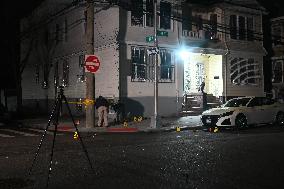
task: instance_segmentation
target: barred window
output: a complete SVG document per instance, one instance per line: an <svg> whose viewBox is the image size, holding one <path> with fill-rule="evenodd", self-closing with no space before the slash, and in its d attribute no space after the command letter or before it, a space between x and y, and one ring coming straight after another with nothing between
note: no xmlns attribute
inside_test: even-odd
<svg viewBox="0 0 284 189"><path fill-rule="evenodd" d="M260 78L259 63L257 62L252 58L247 59L239 58L233 58L230 62L230 74L231 82L236 85L240 85L257 84L259 83Z"/></svg>
<svg viewBox="0 0 284 189"><path fill-rule="evenodd" d="M147 52L147 48L143 47L132 47L131 50L132 69L131 80L133 81L137 81L144 82L148 80L149 81L154 81L154 76L155 54L148 54ZM158 74L159 82L165 83L166 82L174 82L174 72L175 67L173 63L174 59L172 51L164 49L160 49L160 65L158 68Z"/></svg>
<svg viewBox="0 0 284 189"><path fill-rule="evenodd" d="M132 69L132 80L145 81L146 77L146 55L145 48L143 47L132 47L131 51Z"/></svg>

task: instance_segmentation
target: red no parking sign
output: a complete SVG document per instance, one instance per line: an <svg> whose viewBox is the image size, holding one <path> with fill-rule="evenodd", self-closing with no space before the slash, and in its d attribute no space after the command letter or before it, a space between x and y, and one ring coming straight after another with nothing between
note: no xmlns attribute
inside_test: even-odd
<svg viewBox="0 0 284 189"><path fill-rule="evenodd" d="M85 55L85 71L87 72L96 73L100 66L100 62L97 56L93 55Z"/></svg>

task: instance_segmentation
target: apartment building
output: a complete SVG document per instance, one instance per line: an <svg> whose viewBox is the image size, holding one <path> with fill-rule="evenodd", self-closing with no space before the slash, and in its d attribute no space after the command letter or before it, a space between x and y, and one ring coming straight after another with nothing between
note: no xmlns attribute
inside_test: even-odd
<svg viewBox="0 0 284 189"><path fill-rule="evenodd" d="M157 21L159 56L158 64L159 76L158 97L159 101L159 116L170 116L177 115L184 107L184 96L189 95L195 97L200 95L199 86L203 80L205 84L205 92L212 97L222 100L238 96L264 96L263 69L263 57L266 53L262 41L262 15L267 13L255 0L241 1L222 0L205 4L170 0L166 1L158 0ZM95 1L94 35L95 55L99 57L101 63L100 68L95 75L95 96L104 96L115 101L119 99L125 104L126 114L130 116L140 115L147 117L153 115L154 107L154 56L149 50L154 47L154 42L149 39L154 35L154 16L153 0L136 0L134 1L121 1L117 4L111 4L106 1ZM22 42L22 59L29 52L29 61L22 76L23 98L23 104L28 109L38 108L39 111L47 111L54 102L58 85L65 85L65 94L70 102L79 102L84 100L86 90L84 60L86 52L86 5L84 1L76 1L66 0L62 1L46 0L30 15L22 20L21 25L22 33L26 36ZM74 111L84 114L84 107L74 104L72 106Z"/></svg>

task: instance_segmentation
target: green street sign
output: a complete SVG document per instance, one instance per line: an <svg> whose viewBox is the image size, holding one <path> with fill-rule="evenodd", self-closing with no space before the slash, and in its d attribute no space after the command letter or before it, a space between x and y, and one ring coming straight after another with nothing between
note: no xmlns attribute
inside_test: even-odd
<svg viewBox="0 0 284 189"><path fill-rule="evenodd" d="M147 36L146 38L146 42L153 42L155 40L155 36Z"/></svg>
<svg viewBox="0 0 284 189"><path fill-rule="evenodd" d="M157 36L164 36L168 37L168 32L167 31L163 31L157 30Z"/></svg>

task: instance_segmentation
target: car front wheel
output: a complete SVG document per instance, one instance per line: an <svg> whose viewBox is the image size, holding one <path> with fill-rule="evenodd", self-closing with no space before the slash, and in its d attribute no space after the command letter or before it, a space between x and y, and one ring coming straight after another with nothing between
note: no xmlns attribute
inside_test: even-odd
<svg viewBox="0 0 284 189"><path fill-rule="evenodd" d="M238 129L247 127L247 120L245 115L241 114L237 116L235 120L235 127Z"/></svg>
<svg viewBox="0 0 284 189"><path fill-rule="evenodd" d="M276 121L275 122L277 126L283 126L284 124L284 113L283 112L279 112L276 117Z"/></svg>

